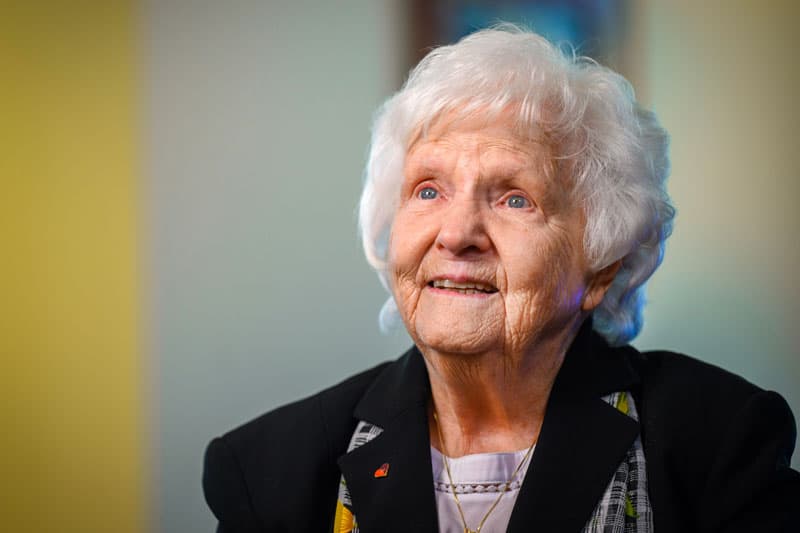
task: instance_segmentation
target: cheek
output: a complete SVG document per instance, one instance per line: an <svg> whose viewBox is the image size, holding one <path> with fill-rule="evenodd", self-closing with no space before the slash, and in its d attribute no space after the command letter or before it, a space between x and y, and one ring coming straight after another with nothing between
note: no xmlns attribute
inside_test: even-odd
<svg viewBox="0 0 800 533"><path fill-rule="evenodd" d="M508 261L504 263L508 285L507 306L508 328L518 331L538 330L562 310L579 308L583 292L581 283L576 283L573 260L575 249L569 239L559 235L541 237L527 243L527 248L511 255Z"/></svg>
<svg viewBox="0 0 800 533"><path fill-rule="evenodd" d="M417 270L424 258L435 242L437 222L434 216L425 213L417 212L401 206L395 217L389 239L388 259L390 268L404 275Z"/></svg>
<svg viewBox="0 0 800 533"><path fill-rule="evenodd" d="M504 254L507 259L502 262L505 270L509 288L509 293L517 293L529 295L535 295L551 292L559 282L559 275L565 267L565 260L569 253L564 249L567 245L554 236L536 235L523 240L518 238L517 243L509 253Z"/></svg>
<svg viewBox="0 0 800 533"><path fill-rule="evenodd" d="M418 246L413 240L414 233L413 229L409 227L406 222L398 217L391 231L388 246L388 265L394 279L406 277L413 271L415 266L419 264L419 255Z"/></svg>
<svg viewBox="0 0 800 533"><path fill-rule="evenodd" d="M418 285L419 267L424 255L424 247L417 237L418 234L408 220L398 215L395 220L389 239L388 260L388 274L391 290L399 309L404 316L408 315L418 299L419 289Z"/></svg>

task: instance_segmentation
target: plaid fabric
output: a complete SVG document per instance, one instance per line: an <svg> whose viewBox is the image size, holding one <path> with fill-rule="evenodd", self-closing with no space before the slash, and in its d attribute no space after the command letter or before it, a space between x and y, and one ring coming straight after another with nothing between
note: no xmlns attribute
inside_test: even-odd
<svg viewBox="0 0 800 533"><path fill-rule="evenodd" d="M651 509L648 494L645 461L641 439L637 437L625 458L619 466L601 499L583 530L584 533L652 533L653 529ZM352 500L343 475L340 479L339 493L334 524L334 533L359 533L359 528L352 509ZM383 429L367 422L360 421L351 438L348 448L348 453L373 439L382 433ZM638 416L632 396L624 391L607 395L602 399L622 412L638 421Z"/></svg>
<svg viewBox="0 0 800 533"><path fill-rule="evenodd" d="M600 501L583 530L586 533L649 533L653 532L652 513L648 496L645 459L640 437L637 436L626 457L619 466ZM629 393L622 391L603 397L605 401L627 415L638 421L638 416L633 399Z"/></svg>
<svg viewBox="0 0 800 533"><path fill-rule="evenodd" d="M359 533L358 525L352 509L352 500L343 475L340 480L338 497L334 522L334 533ZM351 437L347 452L350 452L375 438L382 433L383 429L379 427L364 421L360 421Z"/></svg>

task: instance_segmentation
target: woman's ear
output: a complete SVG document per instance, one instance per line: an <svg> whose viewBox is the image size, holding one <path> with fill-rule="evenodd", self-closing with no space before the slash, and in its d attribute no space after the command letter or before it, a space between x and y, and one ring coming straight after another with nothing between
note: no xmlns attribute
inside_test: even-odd
<svg viewBox="0 0 800 533"><path fill-rule="evenodd" d="M614 279L621 266L622 260L620 259L593 274L587 287L582 304L582 311L592 311L599 305Z"/></svg>

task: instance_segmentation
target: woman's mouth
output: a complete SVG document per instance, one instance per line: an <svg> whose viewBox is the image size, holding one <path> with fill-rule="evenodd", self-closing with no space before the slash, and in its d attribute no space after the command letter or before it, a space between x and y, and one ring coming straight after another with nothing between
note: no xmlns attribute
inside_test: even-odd
<svg viewBox="0 0 800 533"><path fill-rule="evenodd" d="M458 282L447 279L439 279L428 282L428 286L432 288L467 295L493 294L497 292L497 288L487 283L475 281Z"/></svg>

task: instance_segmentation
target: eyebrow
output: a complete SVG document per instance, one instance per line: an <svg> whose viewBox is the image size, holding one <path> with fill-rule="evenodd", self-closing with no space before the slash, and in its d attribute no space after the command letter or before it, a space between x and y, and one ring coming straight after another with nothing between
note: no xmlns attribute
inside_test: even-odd
<svg viewBox="0 0 800 533"><path fill-rule="evenodd" d="M521 180L530 185L531 180L544 183L548 181L545 168L543 162L529 156L523 159L519 158L498 160L481 158L480 163L480 174L485 179L490 179L500 184L507 184Z"/></svg>
<svg viewBox="0 0 800 533"><path fill-rule="evenodd" d="M435 174L441 172L444 166L441 156L423 152L423 153L418 152L414 153L410 152L407 155L407 160L413 161L413 164L408 166L416 172L429 173Z"/></svg>
<svg viewBox="0 0 800 533"><path fill-rule="evenodd" d="M549 181L547 158L546 154L537 154L503 143L490 143L479 144L479 153L478 162L482 170L482 174L501 179L505 182L518 178L526 171L532 171L537 178ZM437 153L440 145L438 139L413 147L407 154L408 159L414 162L406 168L416 175L439 175L450 165L445 164L445 157Z"/></svg>

